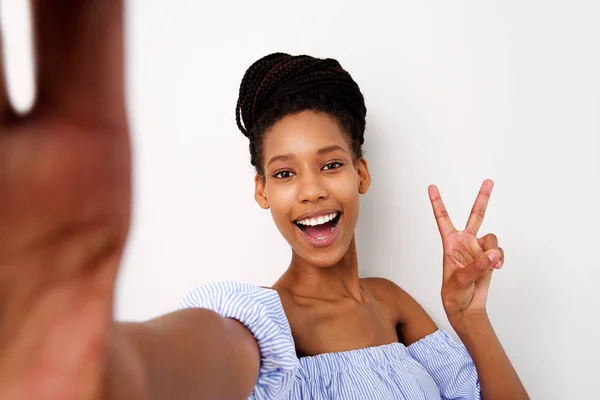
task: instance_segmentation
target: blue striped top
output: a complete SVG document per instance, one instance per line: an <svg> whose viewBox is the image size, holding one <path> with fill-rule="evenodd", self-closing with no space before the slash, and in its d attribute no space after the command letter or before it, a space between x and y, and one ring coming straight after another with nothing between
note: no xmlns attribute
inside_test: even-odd
<svg viewBox="0 0 600 400"><path fill-rule="evenodd" d="M481 399L479 381L473 361L464 346L456 342L443 330L439 330L406 347L401 342L355 350L297 358L290 327L277 291L239 282L217 282L196 288L187 294L180 303L179 308L200 307L210 309L224 317L236 319L245 325L255 336L261 353L261 362L258 380L250 399L256 400L287 399L362 399L392 400L397 399L459 399L464 400Z"/></svg>

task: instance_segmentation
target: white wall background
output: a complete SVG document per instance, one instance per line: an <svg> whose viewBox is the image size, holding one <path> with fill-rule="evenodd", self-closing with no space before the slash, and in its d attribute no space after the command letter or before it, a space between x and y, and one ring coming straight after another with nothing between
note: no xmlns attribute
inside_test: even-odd
<svg viewBox="0 0 600 400"><path fill-rule="evenodd" d="M118 288L117 318L137 321L173 310L182 296L194 286L227 278L269 286L285 270L291 253L266 213L254 203L252 177L246 140L235 127L234 112L238 86L245 69L256 59L275 50L337 58L353 75L364 92L369 110L366 152L374 179L372 189L364 198L357 232L362 275L390 277L418 299L442 327L449 328L440 303L441 246L427 196L427 184L438 183L456 225L463 226L482 179L492 177L497 183L481 233L496 232L506 252L506 266L495 275L489 301L490 315L509 354L533 399L597 399L599 345L600 219L600 3L594 0L428 1L223 1L219 2L138 0L128 2L128 95L135 150L135 212L131 238ZM20 23L25 15L25 0L5 0L3 6L12 94L16 103L25 108L32 95L26 31Z"/></svg>

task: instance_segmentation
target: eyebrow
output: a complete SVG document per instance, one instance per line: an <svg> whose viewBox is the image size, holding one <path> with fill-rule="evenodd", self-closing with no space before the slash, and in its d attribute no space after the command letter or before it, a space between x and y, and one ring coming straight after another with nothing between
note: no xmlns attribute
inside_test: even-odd
<svg viewBox="0 0 600 400"><path fill-rule="evenodd" d="M322 155L330 153L339 150L345 153L347 152L340 146L338 145L332 145L319 149L317 152L318 155Z"/></svg>
<svg viewBox="0 0 600 400"><path fill-rule="evenodd" d="M283 155L278 155L271 158L267 164L267 166L271 165L273 163L280 161L288 161L296 158L295 157L293 154L285 154Z"/></svg>
<svg viewBox="0 0 600 400"><path fill-rule="evenodd" d="M317 150L317 155L322 155L330 153L336 151L341 151L345 153L347 152L341 146L337 145L332 145L330 146L324 147ZM277 155L271 158L267 164L267 166L275 162L282 161L288 161L296 158L294 154L288 153L289 154Z"/></svg>

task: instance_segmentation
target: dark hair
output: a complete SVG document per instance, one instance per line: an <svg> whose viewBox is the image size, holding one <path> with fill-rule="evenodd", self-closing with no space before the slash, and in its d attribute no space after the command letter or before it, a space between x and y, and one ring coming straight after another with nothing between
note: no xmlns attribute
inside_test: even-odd
<svg viewBox="0 0 600 400"><path fill-rule="evenodd" d="M273 53L258 60L248 68L241 82L236 110L236 119L238 127L249 140L251 163L259 174L263 175L262 144L262 135L275 123L287 115L309 110L326 113L336 118L350 140L355 159L362 157L362 145L364 141L366 110L364 98L357 84L336 60L315 58L307 55L293 56L283 53Z"/></svg>

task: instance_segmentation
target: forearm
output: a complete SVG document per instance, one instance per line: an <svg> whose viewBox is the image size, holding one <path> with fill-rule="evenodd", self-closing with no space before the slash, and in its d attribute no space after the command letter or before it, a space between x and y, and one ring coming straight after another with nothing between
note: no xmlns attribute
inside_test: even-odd
<svg viewBox="0 0 600 400"><path fill-rule="evenodd" d="M513 400L530 399L501 344L486 313L482 313L475 316L470 316L451 319L450 321L472 358L477 369L483 400L509 399Z"/></svg>
<svg viewBox="0 0 600 400"><path fill-rule="evenodd" d="M111 338L109 354L106 371L105 399L198 399L246 399L254 386L258 374L259 360L258 347L247 339L249 332L243 333L245 329L235 321L222 318L211 311L202 309L191 309L177 312L142 324L136 323L123 323L115 324Z"/></svg>
<svg viewBox="0 0 600 400"><path fill-rule="evenodd" d="M133 336L130 328L144 330L143 324L127 324L115 323L109 336L104 381L103 399L113 399L118 400L123 399L140 400L149 398L148 393L149 388L145 372L145 368L142 362L142 357L132 343Z"/></svg>

